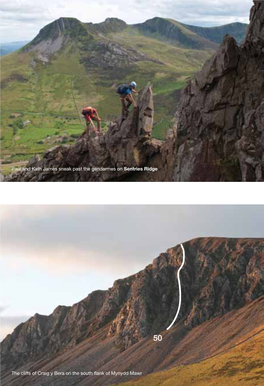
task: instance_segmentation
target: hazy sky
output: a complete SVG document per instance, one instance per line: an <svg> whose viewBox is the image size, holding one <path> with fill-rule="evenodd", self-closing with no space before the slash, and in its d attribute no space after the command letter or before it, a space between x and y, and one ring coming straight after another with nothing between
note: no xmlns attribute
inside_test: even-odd
<svg viewBox="0 0 264 386"><path fill-rule="evenodd" d="M142 269L161 253L173 246L193 238L206 236L241 237L263 237L263 230L264 206L205 206L59 206L1 206L1 211L0 290L1 338L12 331L14 327L36 313L49 314L59 305L72 305L88 295L92 290L109 288L116 279L132 274Z"/></svg>
<svg viewBox="0 0 264 386"><path fill-rule="evenodd" d="M248 23L250 8L253 4L252 0L169 0L124 0L102 0L64 0L1 0L0 9L1 26L0 31L3 42L8 42L26 40L30 40L35 37L39 30L47 24L61 17L75 17L84 22L99 22L103 21L108 17L117 17L125 21L130 24L141 22L156 16L165 17L169 17L182 22L195 25L208 26L214 26L234 22L243 22Z"/></svg>

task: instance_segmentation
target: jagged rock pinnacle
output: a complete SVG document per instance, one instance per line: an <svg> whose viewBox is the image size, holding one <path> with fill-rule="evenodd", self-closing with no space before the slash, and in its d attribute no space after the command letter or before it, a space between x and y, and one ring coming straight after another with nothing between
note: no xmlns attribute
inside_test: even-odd
<svg viewBox="0 0 264 386"><path fill-rule="evenodd" d="M148 85L139 93L138 107L132 110L125 121L118 120L110 124L107 133L102 137L95 138L84 133L73 146L59 146L46 151L42 159L35 157L28 163L25 171L15 173L7 177L5 181L95 181L136 180L146 181L159 180L169 181L172 177L173 170L174 142L171 138L165 143L151 137L153 125L154 109L152 88ZM144 167L159 169L155 172L144 171Z"/></svg>
<svg viewBox="0 0 264 386"><path fill-rule="evenodd" d="M264 54L263 49L264 39L264 1L255 1L251 13L251 21L245 42L239 47L233 38L226 36L218 50L184 90L176 119L176 127L178 139L178 153L176 158L175 181L264 181L263 143L264 127Z"/></svg>
<svg viewBox="0 0 264 386"><path fill-rule="evenodd" d="M259 48L264 46L264 31L263 27L264 23L264 5L263 0L259 1L260 0L255 0L254 5L251 10L250 19L250 24L247 35L246 40L248 42L256 43L257 44Z"/></svg>

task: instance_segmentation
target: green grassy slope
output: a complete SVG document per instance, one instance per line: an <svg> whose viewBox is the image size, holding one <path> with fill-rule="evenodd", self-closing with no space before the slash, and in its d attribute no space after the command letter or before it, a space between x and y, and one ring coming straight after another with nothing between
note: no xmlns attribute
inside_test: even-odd
<svg viewBox="0 0 264 386"><path fill-rule="evenodd" d="M29 65L31 58L31 54L27 53L9 55L3 60L2 71L2 76L7 80L12 80L5 83L2 92L1 137L1 157L3 158L7 155L6 161L19 161L28 159L35 154L41 153L54 144L48 138L75 134L79 134L82 130L75 107L72 95L72 85L80 83L85 75L83 68L79 65L78 56L68 54L66 49L51 65L46 68L39 64L34 70ZM75 87L76 100L81 100L80 104L85 104L85 95ZM25 127L20 123L28 120L31 122ZM25 81L18 81L20 77L24 77ZM13 69L15 63L21 63ZM12 77L18 78L14 83ZM68 137L67 142L72 140Z"/></svg>
<svg viewBox="0 0 264 386"><path fill-rule="evenodd" d="M170 370L156 373L135 381L130 381L123 384L125 386L206 386L259 386L264 385L264 363L263 358L264 336L264 329L262 328L254 331L247 337L233 348L226 352L199 363L186 366L179 366Z"/></svg>
<svg viewBox="0 0 264 386"><path fill-rule="evenodd" d="M185 27L180 23L171 19L165 19L157 17L156 18L148 20L146 22L139 25L137 27L145 36L149 36L159 40L164 41L176 46L186 48L200 50L198 49L207 50L213 50L217 48L217 45L211 41L205 38L198 35Z"/></svg>
<svg viewBox="0 0 264 386"><path fill-rule="evenodd" d="M154 88L155 116L154 136L160 139L164 138L168 129L172 126L180 90L191 76L202 67L203 63L212 55L213 47L210 41L201 37L180 24L171 20L161 19L166 25L174 25L180 32L180 41L177 34L169 39L161 36L162 32L146 34L139 25L129 26L117 19L110 19L95 25L82 23L72 17L54 22L42 29L39 35L23 49L1 58L2 113L1 118L1 162L4 173L9 173L12 167L24 162L36 154L41 154L47 149L59 143L73 143L75 139L84 129L84 121L80 113L84 106L91 105L97 108L106 128L109 122L120 115L120 102L116 92L117 85L135 80L138 84L138 89L142 88L150 81ZM148 59L141 59L112 65L105 60L100 62L110 43L127 50L146 55ZM67 44L53 55L48 63L44 63L37 59L36 46L47 39L54 39L62 32L67 38Z"/></svg>

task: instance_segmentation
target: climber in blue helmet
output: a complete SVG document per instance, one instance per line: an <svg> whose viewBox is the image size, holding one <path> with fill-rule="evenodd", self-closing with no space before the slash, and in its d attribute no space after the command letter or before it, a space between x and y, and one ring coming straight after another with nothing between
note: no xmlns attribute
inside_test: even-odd
<svg viewBox="0 0 264 386"><path fill-rule="evenodd" d="M126 119L128 115L129 111L128 112L129 108L130 107L132 103L136 109L137 105L133 97L133 93L139 94L136 90L137 85L134 81L129 84L123 84L118 87L117 92L119 94L122 105L122 119Z"/></svg>

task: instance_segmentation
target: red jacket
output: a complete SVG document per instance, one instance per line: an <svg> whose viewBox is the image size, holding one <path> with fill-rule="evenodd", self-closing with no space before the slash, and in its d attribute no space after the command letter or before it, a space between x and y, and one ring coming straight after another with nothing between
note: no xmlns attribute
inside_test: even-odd
<svg viewBox="0 0 264 386"><path fill-rule="evenodd" d="M91 107L87 107L83 109L83 113L84 113L87 120L89 120L89 118L93 119L93 117L94 119L97 112L97 110Z"/></svg>

